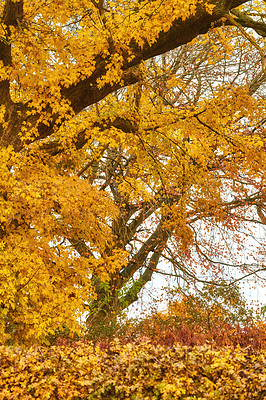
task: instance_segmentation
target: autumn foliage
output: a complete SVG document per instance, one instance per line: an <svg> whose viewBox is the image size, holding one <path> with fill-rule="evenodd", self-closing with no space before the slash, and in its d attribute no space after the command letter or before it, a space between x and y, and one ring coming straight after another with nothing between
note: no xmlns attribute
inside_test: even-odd
<svg viewBox="0 0 266 400"><path fill-rule="evenodd" d="M50 400L63 399L75 400L88 399L120 399L152 399L213 399L217 398L227 400L234 398L243 399L262 400L266 397L265 376L265 350L258 352L252 352L248 349L233 349L229 348L214 350L207 346L194 348L175 346L166 348L162 346L147 343L122 345L118 342L114 342L108 351L103 351L90 345L80 345L72 347L30 348L26 350L16 348L0 347L1 366L0 379L0 400L7 400L21 398L29 400L39 398Z"/></svg>
<svg viewBox="0 0 266 400"><path fill-rule="evenodd" d="M214 349L220 349L227 346L234 348L238 347L248 348L252 351L257 351L266 347L266 326L264 314L257 309L256 312L246 305L238 287L228 289L228 287L222 285L215 288L204 287L201 292L192 294L189 290L178 297L169 301L168 308L160 312L153 304L149 311L143 312L140 318L130 318L126 316L104 328L99 326L86 332L84 336L72 335L70 330L66 327L47 337L47 341L50 345L67 346L75 346L79 343L87 343L91 341L103 350L110 350L113 341L117 340L123 345L130 344L134 345L144 342L148 342L154 345L168 346L179 345L192 347L207 345ZM168 293L168 299L172 296Z"/></svg>
<svg viewBox="0 0 266 400"><path fill-rule="evenodd" d="M219 349L226 346L246 348L247 347L256 350L265 349L266 345L266 327L265 322L258 321L241 325L238 324L234 325L227 323L219 324L219 326L214 326L211 330L207 330L197 323L188 324L183 322L178 322L171 320L166 321L162 320L160 316L156 315L140 322L130 323L126 327L120 328L119 335L120 339L123 343L144 341L148 341L155 345L172 346L176 344L189 347L209 345L214 349ZM73 339L66 337L57 337L56 343L60 344L69 345L73 344ZM109 348L110 337L98 339L97 342L102 348Z"/></svg>
<svg viewBox="0 0 266 400"><path fill-rule="evenodd" d="M265 3L235 0L218 1L176 0L126 1L0 0L0 320L0 343L16 344L46 343L48 336L64 326L77 334L116 322L117 315L137 300L146 284L157 274L163 273L161 261L167 263L171 275L189 282L197 281L199 270L216 282L225 277L227 268L233 267L243 276L262 275L266 267L259 261L263 255L264 239L255 238L257 226L265 225L265 101L263 93L264 74ZM238 258L246 251L244 262ZM254 239L249 249L250 236Z"/></svg>

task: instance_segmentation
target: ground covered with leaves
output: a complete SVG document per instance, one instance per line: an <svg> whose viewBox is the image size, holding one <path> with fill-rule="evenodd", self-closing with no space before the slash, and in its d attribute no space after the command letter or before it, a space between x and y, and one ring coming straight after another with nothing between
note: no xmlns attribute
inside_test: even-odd
<svg viewBox="0 0 266 400"><path fill-rule="evenodd" d="M256 399L261 400L266 398L266 349L258 351L251 348L229 347L214 349L210 346L192 347L176 345L166 346L155 345L149 342L129 343L122 345L120 341L116 340L105 349L89 344L80 343L73 346L57 346L22 349L2 346L0 350L1 367L0 384L0 400L19 399L76 399L130 399L134 400L163 399Z"/></svg>

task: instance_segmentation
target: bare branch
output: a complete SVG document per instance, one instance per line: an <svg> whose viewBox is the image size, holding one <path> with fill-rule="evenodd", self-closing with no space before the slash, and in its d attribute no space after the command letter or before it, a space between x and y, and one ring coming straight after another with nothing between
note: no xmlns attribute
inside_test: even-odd
<svg viewBox="0 0 266 400"><path fill-rule="evenodd" d="M120 280L119 287L122 287L144 263L148 256L150 252L163 251L162 249L165 248L167 241L171 234L171 230L164 228L165 220L161 220L156 229L144 243L135 255L133 260L129 262L125 268L120 272Z"/></svg>
<svg viewBox="0 0 266 400"><path fill-rule="evenodd" d="M242 26L242 27L251 28L256 31L256 33L263 37L265 37L266 35L266 24L262 22L258 21L255 21L243 12L233 9L232 8L231 13L238 18L235 19L235 23L236 22Z"/></svg>
<svg viewBox="0 0 266 400"><path fill-rule="evenodd" d="M143 272L138 280L133 285L124 296L120 299L119 298L120 307L123 309L127 307L133 303L138 300L138 296L142 289L146 284L146 283L150 281L158 263L162 253L162 249L161 251L158 251L154 252L144 272Z"/></svg>

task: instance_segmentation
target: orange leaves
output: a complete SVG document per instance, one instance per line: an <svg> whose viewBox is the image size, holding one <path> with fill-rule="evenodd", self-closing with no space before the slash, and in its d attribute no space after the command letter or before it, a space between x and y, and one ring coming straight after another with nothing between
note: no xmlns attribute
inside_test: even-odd
<svg viewBox="0 0 266 400"><path fill-rule="evenodd" d="M174 237L176 241L179 245L180 242L180 248L184 253L185 254L189 249L192 245L194 241L194 234L191 228L187 225L182 224L177 222L175 226Z"/></svg>

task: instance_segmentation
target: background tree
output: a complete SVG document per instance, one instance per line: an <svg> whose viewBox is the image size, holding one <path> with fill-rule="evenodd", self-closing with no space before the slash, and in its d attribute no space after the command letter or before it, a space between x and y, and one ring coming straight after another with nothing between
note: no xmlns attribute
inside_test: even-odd
<svg viewBox="0 0 266 400"><path fill-rule="evenodd" d="M135 301L142 288L151 278L162 257L172 263L174 273L187 279L196 277L195 262L219 272L218 258L227 255L220 243L208 243L205 232L215 227L232 232L239 246L247 231L245 225L256 223L253 209L256 205L263 216L264 194L264 101L262 87L265 78L263 66L264 5L253 6L250 2L239 1L183 2L177 0L140 2L62 1L43 2L6 0L0 3L1 21L0 56L2 60L0 90L1 112L1 215L1 340L31 342L66 322L72 330L80 328L76 317L89 307L88 326L106 322L122 309ZM246 275L265 269L255 263L245 263L241 267ZM243 27L253 29L260 38L255 42ZM200 37L190 44L186 44L211 29L210 35ZM177 48L181 48L159 58L151 58ZM235 259L227 252L228 265Z"/></svg>
<svg viewBox="0 0 266 400"><path fill-rule="evenodd" d="M219 328L221 329L227 325L235 326L252 321L252 312L247 308L245 299L241 293L239 287L235 286L230 287L227 282L221 282L221 285L215 287L210 285L205 284L200 292L195 294L183 293L180 301L174 300L170 301L169 306L169 315L178 322L185 323L189 325L195 324L200 326L205 330L211 331L214 328Z"/></svg>
<svg viewBox="0 0 266 400"><path fill-rule="evenodd" d="M235 347L247 347L261 349L265 342L265 324L263 316L248 307L237 283L231 286L226 281L221 281L219 285L204 284L200 290L191 291L191 287L185 290L178 287L165 288L164 296L160 298L156 297L153 302L149 303L149 310L145 310L141 317L119 319L116 328L115 335L125 343L130 342L137 343L142 341L165 346L172 346L178 344L189 346L197 346L210 345L215 348L224 346ZM102 335L97 341L103 346L108 346L112 337ZM166 306L164 310L161 309L162 300ZM105 340L101 341L102 336Z"/></svg>

